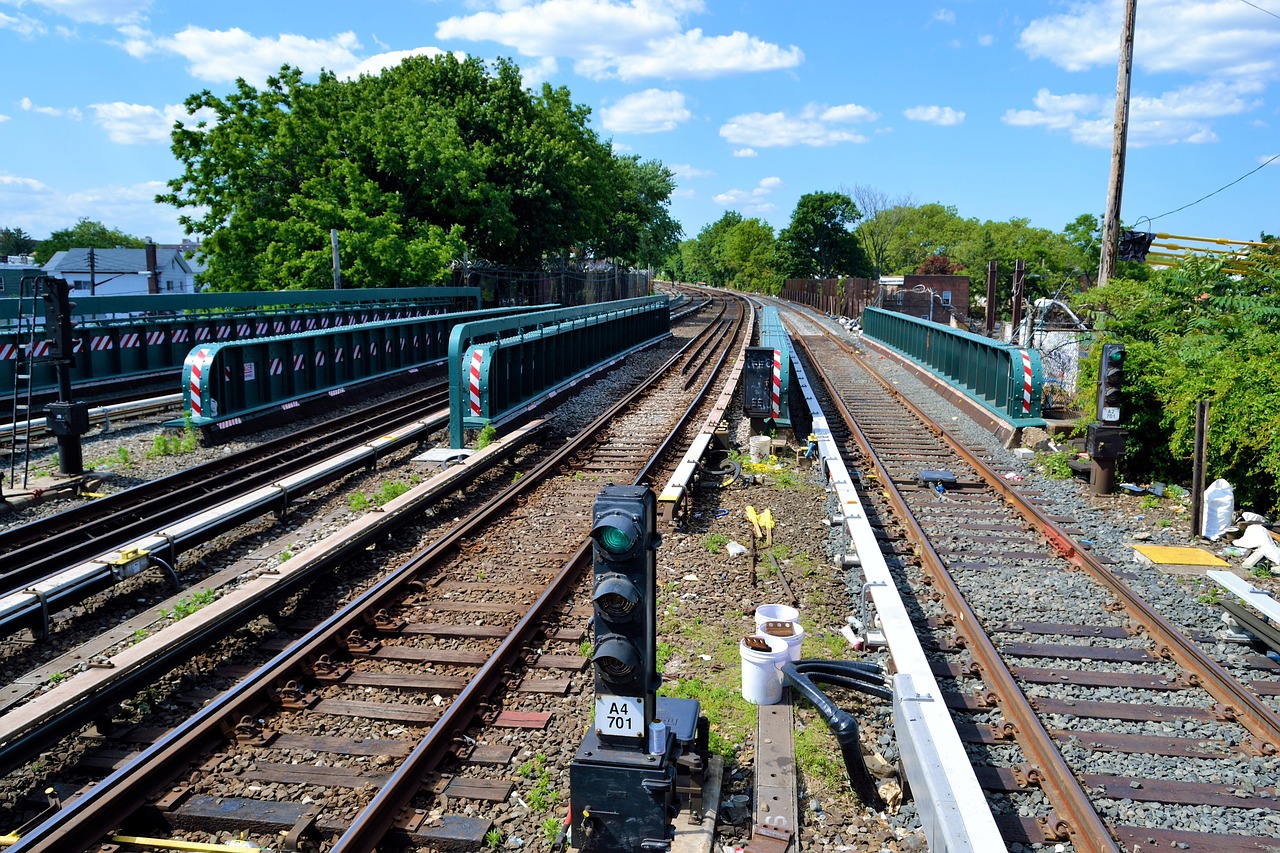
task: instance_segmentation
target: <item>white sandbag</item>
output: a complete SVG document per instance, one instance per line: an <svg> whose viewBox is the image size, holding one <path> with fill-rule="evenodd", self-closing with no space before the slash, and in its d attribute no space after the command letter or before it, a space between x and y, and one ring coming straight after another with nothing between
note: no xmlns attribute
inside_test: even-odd
<svg viewBox="0 0 1280 853"><path fill-rule="evenodd" d="M1216 542L1231 525L1234 517L1234 496L1232 487L1225 479L1217 479L1205 490L1201 533L1206 538Z"/></svg>

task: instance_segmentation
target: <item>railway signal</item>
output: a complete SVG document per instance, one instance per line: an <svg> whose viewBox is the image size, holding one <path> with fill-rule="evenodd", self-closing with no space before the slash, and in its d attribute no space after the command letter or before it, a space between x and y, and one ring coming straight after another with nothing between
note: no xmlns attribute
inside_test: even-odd
<svg viewBox="0 0 1280 853"><path fill-rule="evenodd" d="M1097 408L1098 421L1109 424L1119 423L1120 419L1120 398L1124 375L1125 346L1119 343L1108 343L1103 345L1099 374L1099 384Z"/></svg>
<svg viewBox="0 0 1280 853"><path fill-rule="evenodd" d="M618 748L644 750L649 726L656 713L656 692L660 682L656 661L656 550L662 538L656 530L656 498L650 489L632 486L608 486L597 497L593 511L594 579L593 600L595 649L592 657L596 698L596 729L603 739Z"/></svg>
<svg viewBox="0 0 1280 853"><path fill-rule="evenodd" d="M69 284L64 280L52 278L44 278L42 293L45 317L45 332L50 342L49 354L52 358L68 360L74 367L74 355L72 311L76 304L69 300Z"/></svg>
<svg viewBox="0 0 1280 853"><path fill-rule="evenodd" d="M599 493L593 508L593 598L594 650L592 658L595 692L594 718L570 767L570 841L575 848L594 853L633 853L637 851L669 851L674 835L673 820L679 811L679 792L695 790L691 779L704 768L707 727L696 700L655 696L661 680L656 661L656 551L662 540L656 528L656 497L649 488L632 486L608 486Z"/></svg>

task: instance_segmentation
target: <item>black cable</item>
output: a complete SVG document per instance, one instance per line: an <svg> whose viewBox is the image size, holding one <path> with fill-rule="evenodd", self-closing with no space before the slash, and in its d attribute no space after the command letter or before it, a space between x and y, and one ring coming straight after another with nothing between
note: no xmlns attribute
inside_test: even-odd
<svg viewBox="0 0 1280 853"><path fill-rule="evenodd" d="M1280 154L1276 154L1263 163L1261 165L1226 185L1194 201L1176 209L1159 215L1154 217L1144 217L1151 221L1179 212L1188 208L1217 194L1250 176L1280 158Z"/></svg>
<svg viewBox="0 0 1280 853"><path fill-rule="evenodd" d="M1264 13L1280 19L1280 14L1278 14L1269 10L1259 6L1249 0L1241 0L1244 4Z"/></svg>

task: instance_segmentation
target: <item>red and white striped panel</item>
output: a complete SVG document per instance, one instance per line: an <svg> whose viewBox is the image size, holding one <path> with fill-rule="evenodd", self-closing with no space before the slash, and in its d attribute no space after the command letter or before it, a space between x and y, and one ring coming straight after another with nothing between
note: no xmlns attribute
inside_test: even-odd
<svg viewBox="0 0 1280 853"><path fill-rule="evenodd" d="M399 339L400 345L400 352L404 352L407 343L407 339L403 337Z"/></svg>
<svg viewBox="0 0 1280 853"><path fill-rule="evenodd" d="M1027 349L1020 350L1023 366L1023 391L1022 410L1024 414L1030 415L1032 407L1032 386L1033 374L1030 354Z"/></svg>
<svg viewBox="0 0 1280 853"><path fill-rule="evenodd" d="M421 348L421 336L415 334L413 340L414 349L417 350Z"/></svg>
<svg viewBox="0 0 1280 853"><path fill-rule="evenodd" d="M208 350L200 349L192 356L187 356L190 363L189 382L189 392L191 413L195 417L201 417L203 412L203 402L200 385L202 375L207 368L208 358Z"/></svg>
<svg viewBox="0 0 1280 853"><path fill-rule="evenodd" d="M186 343L189 339L189 330L185 329L177 329L172 331L172 341L175 343Z"/></svg>
<svg viewBox="0 0 1280 853"><path fill-rule="evenodd" d="M210 330L206 327L198 327L195 331L195 336L194 338L196 342L201 342L210 339Z"/></svg>
<svg viewBox="0 0 1280 853"><path fill-rule="evenodd" d="M305 357L301 354L295 354L293 357L293 370L296 372L305 370Z"/></svg>
<svg viewBox="0 0 1280 853"><path fill-rule="evenodd" d="M344 347L337 347L335 353L335 363L340 363L344 361L344 353L345 351Z"/></svg>
<svg viewBox="0 0 1280 853"><path fill-rule="evenodd" d="M473 417L480 417L481 411L480 376L484 353L483 349L478 348L473 350L470 362L469 373L469 386L470 410Z"/></svg>
<svg viewBox="0 0 1280 853"><path fill-rule="evenodd" d="M105 351L114 349L114 342L110 336L102 335L104 336L96 336L92 338L90 348L93 351Z"/></svg>
<svg viewBox="0 0 1280 853"><path fill-rule="evenodd" d="M274 320L272 326L273 334L283 334L285 330L285 324L283 320Z"/></svg>
<svg viewBox="0 0 1280 853"><path fill-rule="evenodd" d="M270 327L268 322L264 320L256 321L255 328L255 335L260 336L267 335Z"/></svg>
<svg viewBox="0 0 1280 853"><path fill-rule="evenodd" d="M227 340L231 338L232 328L230 325L221 325L216 327L215 336L217 340Z"/></svg>
<svg viewBox="0 0 1280 853"><path fill-rule="evenodd" d="M353 359L358 360L362 359L363 355L363 347L358 343L353 346Z"/></svg>
<svg viewBox="0 0 1280 853"><path fill-rule="evenodd" d="M306 330L312 330L316 329L316 319L313 317L308 317L306 321Z"/></svg>
<svg viewBox="0 0 1280 853"><path fill-rule="evenodd" d="M251 326L247 323L238 323L236 326L236 336L240 338L249 337Z"/></svg>
<svg viewBox="0 0 1280 853"><path fill-rule="evenodd" d="M43 357L48 356L50 348L50 343L47 339L34 342L31 353L32 357Z"/></svg>
<svg viewBox="0 0 1280 853"><path fill-rule="evenodd" d="M18 358L18 355L21 350L20 346L12 344L0 344L0 360L14 360Z"/></svg>
<svg viewBox="0 0 1280 853"><path fill-rule="evenodd" d="M392 342L388 339L385 343L385 352L389 354L392 350Z"/></svg>
<svg viewBox="0 0 1280 853"><path fill-rule="evenodd" d="M302 330L301 320L297 319L290 320L290 332L298 332Z"/></svg>
<svg viewBox="0 0 1280 853"><path fill-rule="evenodd" d="M73 340L73 346L72 351L77 354L84 351L84 338L77 338Z"/></svg>
<svg viewBox="0 0 1280 853"><path fill-rule="evenodd" d="M773 356L772 387L771 398L771 408L772 416L776 419L780 417L781 357L781 352L774 349Z"/></svg>
<svg viewBox="0 0 1280 853"><path fill-rule="evenodd" d="M232 372L230 366L224 366L224 381L229 383L232 378Z"/></svg>
<svg viewBox="0 0 1280 853"><path fill-rule="evenodd" d="M326 361L326 357L324 351L317 351L314 355L314 361L317 368L324 366Z"/></svg>
<svg viewBox="0 0 1280 853"><path fill-rule="evenodd" d="M146 336L146 344L149 346L161 345L165 343L165 331L149 331Z"/></svg>
<svg viewBox="0 0 1280 853"><path fill-rule="evenodd" d="M120 345L121 349L132 348L137 348L140 344L141 336L136 333L125 333L120 336Z"/></svg>
<svg viewBox="0 0 1280 853"><path fill-rule="evenodd" d="M280 358L271 358L270 361L269 371L271 376L277 376L282 374L283 364L283 360Z"/></svg>

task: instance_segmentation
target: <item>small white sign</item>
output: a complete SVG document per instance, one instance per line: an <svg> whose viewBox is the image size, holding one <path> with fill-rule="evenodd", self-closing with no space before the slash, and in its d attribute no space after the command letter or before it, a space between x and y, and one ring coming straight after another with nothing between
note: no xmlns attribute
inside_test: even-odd
<svg viewBox="0 0 1280 853"><path fill-rule="evenodd" d="M602 736L644 738L643 702L641 698L604 695L596 697L594 718L596 732Z"/></svg>
<svg viewBox="0 0 1280 853"><path fill-rule="evenodd" d="M1100 420L1110 422L1120 421L1120 411L1119 407L1103 407Z"/></svg>
<svg viewBox="0 0 1280 853"><path fill-rule="evenodd" d="M254 362L249 362L244 364L243 369L243 377L245 381L254 381L256 378L256 368Z"/></svg>

